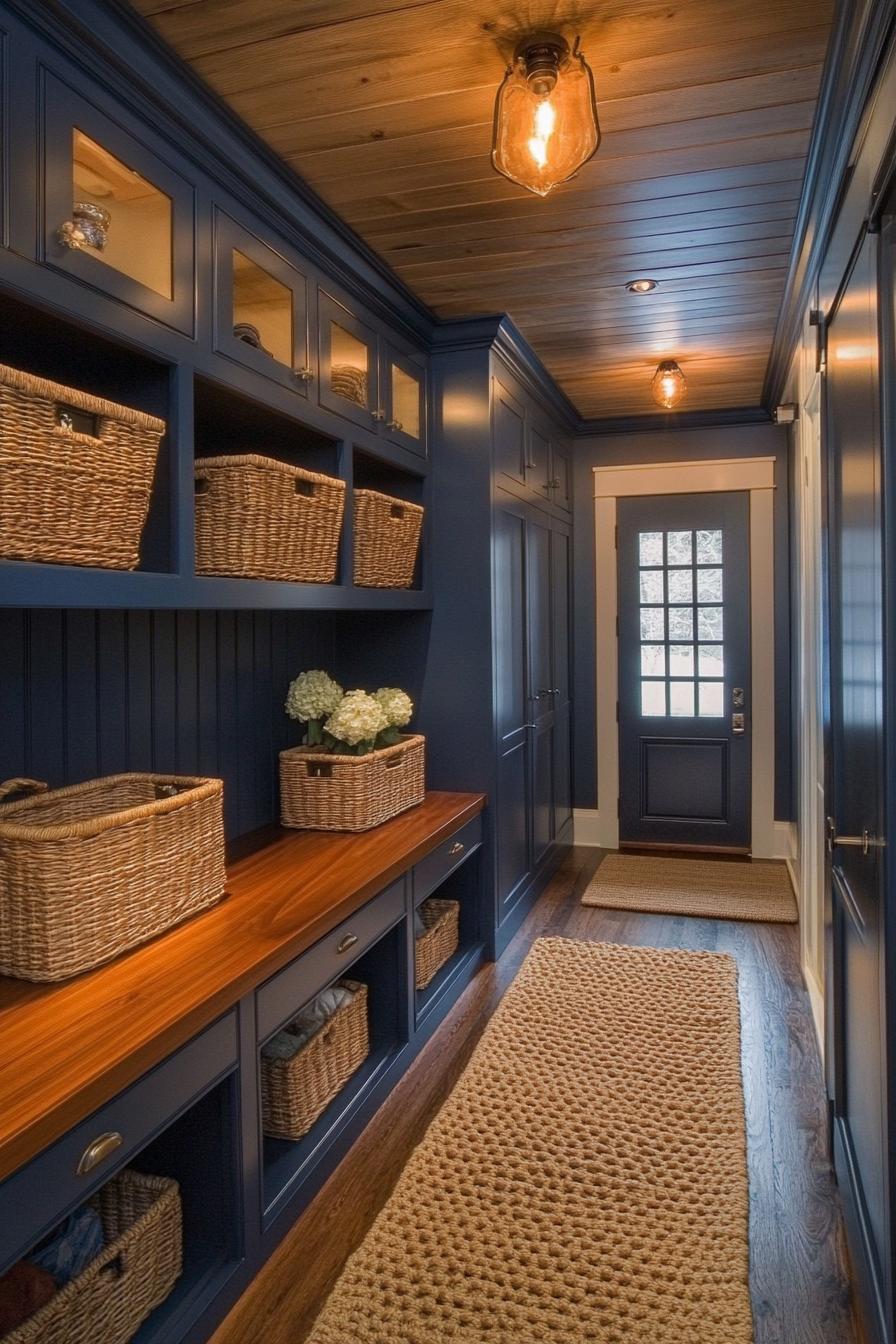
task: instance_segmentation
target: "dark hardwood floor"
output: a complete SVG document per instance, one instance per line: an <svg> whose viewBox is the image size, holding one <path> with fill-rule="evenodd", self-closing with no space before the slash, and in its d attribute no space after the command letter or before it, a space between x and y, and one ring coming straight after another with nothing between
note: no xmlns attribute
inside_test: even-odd
<svg viewBox="0 0 896 1344"><path fill-rule="evenodd" d="M500 961L483 969L356 1144L215 1335L214 1344L302 1344L347 1255L356 1247L392 1188L406 1160L457 1079L488 1020L536 937L547 934L638 945L671 946L728 952L738 959L750 1180L751 1283L756 1344L860 1344L861 1336L851 1308L847 1260L838 1197L826 1152L824 1087L807 997L800 977L797 926L752 924L635 914L581 907L579 898L602 853L577 848L572 852Z"/></svg>

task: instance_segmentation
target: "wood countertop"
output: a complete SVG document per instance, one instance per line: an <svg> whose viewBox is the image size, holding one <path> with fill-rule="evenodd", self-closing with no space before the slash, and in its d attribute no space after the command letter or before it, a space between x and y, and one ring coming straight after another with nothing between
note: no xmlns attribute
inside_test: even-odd
<svg viewBox="0 0 896 1344"><path fill-rule="evenodd" d="M220 904L103 967L53 986L0 977L0 1180L5 1178L191 1038L416 863L453 832L485 808L484 795L431 792L422 804L370 831L361 833L309 832L270 827L239 843L235 860L228 868L227 894Z"/></svg>

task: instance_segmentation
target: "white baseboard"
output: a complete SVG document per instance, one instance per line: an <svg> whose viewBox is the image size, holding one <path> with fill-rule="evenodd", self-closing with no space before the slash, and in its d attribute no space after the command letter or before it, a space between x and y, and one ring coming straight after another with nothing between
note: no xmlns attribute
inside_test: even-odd
<svg viewBox="0 0 896 1344"><path fill-rule="evenodd" d="M618 849L618 819L614 814L612 818L595 809L575 809L573 814L574 842L577 846Z"/></svg>
<svg viewBox="0 0 896 1344"><path fill-rule="evenodd" d="M824 997L822 989L813 972L808 966L804 964L803 969L804 979L808 993L812 1017L822 1064L824 1064L825 1044L824 1009Z"/></svg>
<svg viewBox="0 0 896 1344"><path fill-rule="evenodd" d="M789 821L774 821L773 844L774 852L770 857L781 860L789 861L788 865L793 864L795 870L798 860L798 835L796 825Z"/></svg>

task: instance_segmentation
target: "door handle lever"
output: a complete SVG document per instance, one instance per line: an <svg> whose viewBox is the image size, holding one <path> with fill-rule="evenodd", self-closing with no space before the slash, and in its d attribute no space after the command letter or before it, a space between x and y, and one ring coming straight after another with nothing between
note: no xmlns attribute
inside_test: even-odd
<svg viewBox="0 0 896 1344"><path fill-rule="evenodd" d="M833 818L827 817L827 843L829 855L837 847L861 848L863 855L867 855L871 849L881 849L885 847L885 840L881 837L874 836L867 829L863 830L860 836L837 835L836 830L836 825Z"/></svg>

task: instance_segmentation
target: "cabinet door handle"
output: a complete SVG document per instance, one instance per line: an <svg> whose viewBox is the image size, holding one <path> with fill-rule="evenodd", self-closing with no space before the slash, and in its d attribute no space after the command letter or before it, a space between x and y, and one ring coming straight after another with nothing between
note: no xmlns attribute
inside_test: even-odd
<svg viewBox="0 0 896 1344"><path fill-rule="evenodd" d="M403 429L403 425L401 421L394 419L388 422L387 427L391 432L399 432Z"/></svg>
<svg viewBox="0 0 896 1344"><path fill-rule="evenodd" d="M86 1175L94 1169L123 1144L123 1136L118 1132L111 1131L103 1134L94 1139L83 1152L76 1169L76 1174L81 1176Z"/></svg>
<svg viewBox="0 0 896 1344"><path fill-rule="evenodd" d="M359 940L358 936L351 933L344 935L337 945L336 949L338 954L342 954L346 952L356 944Z"/></svg>
<svg viewBox="0 0 896 1344"><path fill-rule="evenodd" d="M385 413L382 409L378 409L371 412L372 417L376 422L381 423L385 421Z"/></svg>
<svg viewBox="0 0 896 1344"><path fill-rule="evenodd" d="M293 371L294 375L300 380L307 383L313 380L314 376L314 373L312 369L308 367L296 368Z"/></svg>
<svg viewBox="0 0 896 1344"><path fill-rule="evenodd" d="M451 856L459 854L464 851L465 847L463 843L458 841L452 844L448 852Z"/></svg>

